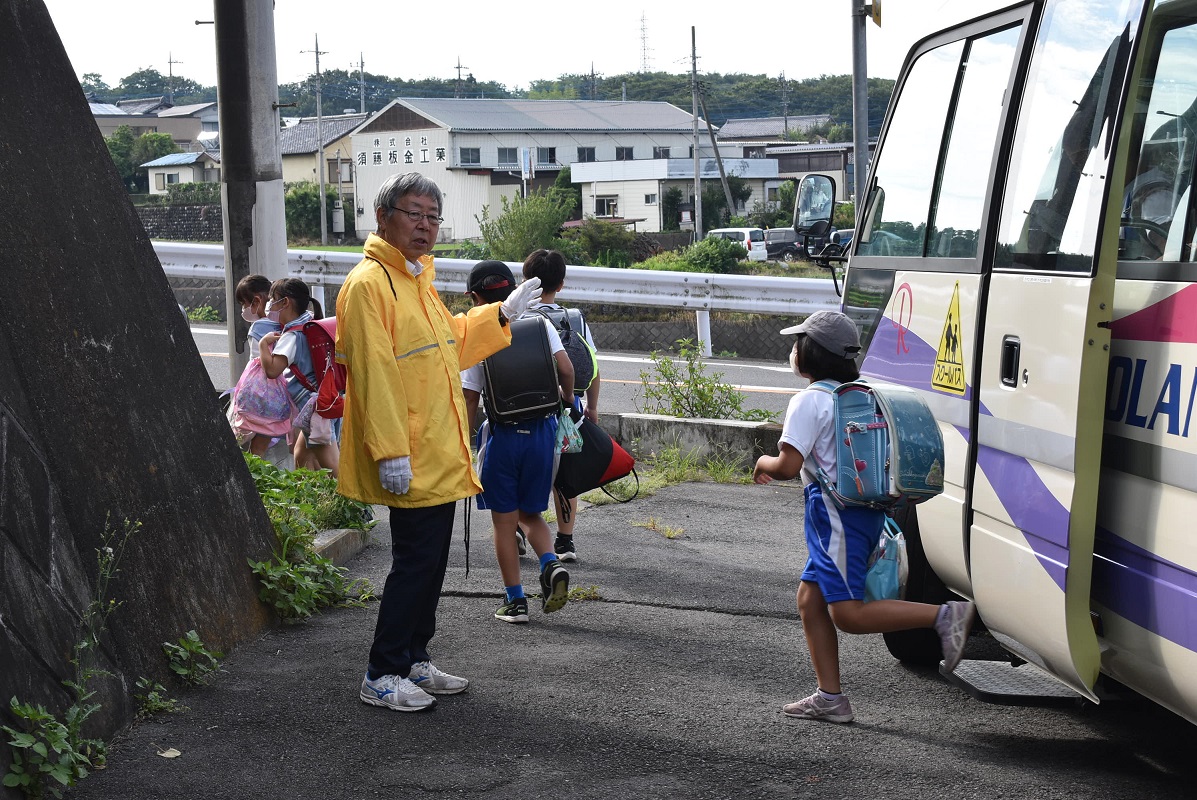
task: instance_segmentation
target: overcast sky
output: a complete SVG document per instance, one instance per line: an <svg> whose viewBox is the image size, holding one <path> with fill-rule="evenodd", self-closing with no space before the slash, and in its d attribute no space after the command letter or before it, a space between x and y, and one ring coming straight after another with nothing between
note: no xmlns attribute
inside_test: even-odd
<svg viewBox="0 0 1197 800"><path fill-rule="evenodd" d="M277 0L275 7L276 53L279 83L297 82L315 71L314 45L318 32L322 69L356 70L361 59L367 71L401 79L455 78L457 64L481 81L497 81L512 90L565 73L589 73L611 76L641 70L645 44L649 70L679 73L690 71L691 25L696 27L699 72L763 74L798 79L851 72L850 0L792 0L788 3L742 6L730 0L690 0L684 3L609 0L593 3L534 0L506 3L481 0L445 5L435 2L383 2L360 0ZM99 73L109 85L146 66L212 86L216 81L213 27L194 22L212 19L211 2L186 3L175 0L118 0L117 4L99 5L93 0L45 0L77 74ZM868 74L895 79L907 49L933 25L942 24L942 6L974 6L975 0L883 0L883 28L867 23Z"/></svg>

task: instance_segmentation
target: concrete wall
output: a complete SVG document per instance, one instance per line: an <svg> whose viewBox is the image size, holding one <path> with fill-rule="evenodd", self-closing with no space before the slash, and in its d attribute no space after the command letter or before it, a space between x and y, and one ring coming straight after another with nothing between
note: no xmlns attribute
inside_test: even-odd
<svg viewBox="0 0 1197 800"><path fill-rule="evenodd" d="M69 660L96 577L95 552L106 525L134 519L144 526L131 541L112 589L121 605L112 616L99 658L113 676L95 686L102 709L90 733L107 735L131 719L134 682L142 675L172 684L161 645L194 628L210 648L226 651L272 622L245 560L268 557L275 541L253 482L215 401L209 379L144 231L129 202L43 2L0 3L0 91L8 109L0 125L0 169L14 201L0 220L0 238L6 243L5 280L9 300L0 319L0 656L0 720L14 725L6 704L13 695L61 714L70 701L61 681L71 676ZM8 769L9 749L0 747L0 775Z"/></svg>

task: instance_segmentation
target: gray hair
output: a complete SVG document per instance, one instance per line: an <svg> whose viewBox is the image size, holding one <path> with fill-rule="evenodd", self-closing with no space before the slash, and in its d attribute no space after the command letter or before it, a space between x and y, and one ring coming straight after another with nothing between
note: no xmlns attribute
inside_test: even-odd
<svg viewBox="0 0 1197 800"><path fill-rule="evenodd" d="M438 211L443 212L443 198L439 187L430 179L416 172L394 174L384 182L377 193L374 206L375 210L384 209L389 213L392 206L403 197L411 194L433 198L436 202Z"/></svg>

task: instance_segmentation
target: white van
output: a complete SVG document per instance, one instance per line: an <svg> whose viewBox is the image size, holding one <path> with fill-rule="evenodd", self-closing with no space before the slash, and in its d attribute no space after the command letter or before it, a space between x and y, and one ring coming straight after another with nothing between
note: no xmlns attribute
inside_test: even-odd
<svg viewBox="0 0 1197 800"><path fill-rule="evenodd" d="M709 230L706 238L719 237L734 241L744 246L748 253L747 257L748 261L766 261L768 257L764 230L759 228L726 228Z"/></svg>
<svg viewBox="0 0 1197 800"><path fill-rule="evenodd" d="M1197 0L1037 0L1007 7L928 37L913 47L896 85L848 256L843 308L862 328L864 376L916 388L932 407L945 439L945 493L904 514L913 557L909 599L939 600L947 590L975 599L984 625L1009 652L1096 702L1095 681L1104 673L1197 724L1197 308ZM910 632L885 636L892 654L905 661L938 661L937 642ZM815 175L806 189L835 193L830 177ZM796 211L806 225L825 224L809 205ZM970 12L999 3L961 2Z"/></svg>

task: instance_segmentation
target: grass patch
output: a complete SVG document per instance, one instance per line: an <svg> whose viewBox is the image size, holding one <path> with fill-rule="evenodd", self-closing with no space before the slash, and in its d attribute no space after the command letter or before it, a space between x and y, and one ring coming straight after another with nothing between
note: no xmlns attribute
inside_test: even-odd
<svg viewBox="0 0 1197 800"><path fill-rule="evenodd" d="M679 527L673 527L663 524L655 517L650 517L647 521L631 523L633 527L638 527L660 533L666 538L670 540L680 538L684 536L684 529Z"/></svg>
<svg viewBox="0 0 1197 800"><path fill-rule="evenodd" d="M568 595L568 600L572 602L593 601L599 601L603 599L597 586L593 585L585 587L580 586L570 589Z"/></svg>
<svg viewBox="0 0 1197 800"><path fill-rule="evenodd" d="M663 488L681 483L707 481L731 484L746 484L751 482L751 472L742 467L729 448L721 447L703 459L696 450L683 450L676 440L674 443L641 457L637 463L637 477L629 476L609 484L605 487L610 494L600 489L582 495L581 499L594 506L608 505L633 496L650 497ZM638 479L639 493L635 493Z"/></svg>

